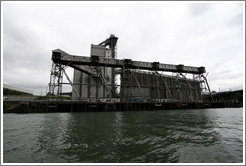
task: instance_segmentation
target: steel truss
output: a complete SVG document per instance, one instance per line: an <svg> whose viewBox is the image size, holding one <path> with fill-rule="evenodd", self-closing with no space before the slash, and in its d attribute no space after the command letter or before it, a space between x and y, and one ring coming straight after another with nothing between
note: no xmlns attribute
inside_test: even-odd
<svg viewBox="0 0 246 166"><path fill-rule="evenodd" d="M195 81L200 82L200 87L203 94L211 93L209 85L206 77L202 74L193 74L193 79L188 79L184 73L175 72L171 75L164 75L157 70L149 72L149 76L153 76L154 79L161 80L164 86L158 85L145 86L140 84L134 72L143 72L136 69L130 69L125 66L117 74L121 74L121 85L114 84L116 83L111 84L107 84L104 76L102 72L103 68L96 66L91 66L91 70L97 71L90 75L96 82L95 87L96 85L97 89L99 84L105 86L106 90L113 96L113 91L108 88L112 86L115 87L121 87L121 100L125 102L125 98L129 97L129 94L125 93L127 88L132 88L137 87L141 93L143 98L147 97L142 89L147 87L149 88L156 89L158 93L156 97L160 96L160 90L166 90L169 95L173 99L178 98L182 99L182 91L180 90L181 86L187 88L189 92L190 96L190 101L197 101L197 96L194 96L192 92L195 89L190 85L189 81ZM66 84L70 84L73 88L76 94L80 99L80 94L74 85L78 85L78 84L73 84L66 72L66 68L70 66L64 65L60 63L54 63L53 61L50 76L49 91L49 95L54 96L61 97L63 93L62 92L62 85ZM174 78L177 82L176 86L172 87L168 86L166 82L163 77L165 76ZM131 84L128 79L132 76L136 85ZM177 91L179 96L175 97L174 90L175 88ZM69 83L64 82L63 77L65 76ZM79 83L81 86L89 84ZM151 80L149 77L149 81L159 82L157 81ZM179 82L179 80L185 80L185 82ZM88 74L86 71L82 73Z"/></svg>

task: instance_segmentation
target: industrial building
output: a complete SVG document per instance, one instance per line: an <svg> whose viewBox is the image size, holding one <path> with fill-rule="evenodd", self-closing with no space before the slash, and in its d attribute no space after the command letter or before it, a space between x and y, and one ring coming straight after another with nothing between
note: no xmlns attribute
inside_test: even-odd
<svg viewBox="0 0 246 166"><path fill-rule="evenodd" d="M148 101L162 102L175 101L181 101L185 102L190 101L202 101L200 81L196 80L186 79L176 76L163 75L156 72L151 72L131 71L127 71L125 80L122 84L123 87L121 92L124 97L127 101L135 102Z"/></svg>
<svg viewBox="0 0 246 166"><path fill-rule="evenodd" d="M64 74L72 87L72 100L75 100L87 102L92 102L105 101L100 99L110 98L114 99L119 98L121 102L171 102L175 101L190 102L202 102L202 93L207 91L210 92L209 86L206 78L204 75L206 72L205 67L197 67L185 66L181 64L177 65L165 64L158 62L154 62L134 61L130 59L117 59L116 52L116 46L118 38L112 35L109 38L97 45L93 44L91 46L91 52L90 56L83 56L71 55L59 49L53 50L52 53L52 58L53 62L50 79L49 90L49 94L60 96L62 95L62 84L68 84L63 82L63 76ZM66 67L70 67L74 68L73 82L65 72ZM116 81L117 74L120 78L120 81ZM163 74L163 72L167 72L171 74Z"/></svg>
<svg viewBox="0 0 246 166"><path fill-rule="evenodd" d="M98 98L113 97L113 86L109 86L109 85L113 85L115 80L114 79L113 68L111 67L100 67L96 68L92 66L83 66L84 70L90 72L82 72L78 70L74 69L74 73L73 82L74 85L72 95L72 99L74 100L91 101L96 101ZM112 59L113 57L112 50L103 46L99 45L91 45L91 56L96 56L100 58Z"/></svg>

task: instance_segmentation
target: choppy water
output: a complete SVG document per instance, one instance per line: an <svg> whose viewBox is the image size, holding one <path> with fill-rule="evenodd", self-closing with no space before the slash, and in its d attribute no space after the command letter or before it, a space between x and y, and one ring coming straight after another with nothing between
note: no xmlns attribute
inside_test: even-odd
<svg viewBox="0 0 246 166"><path fill-rule="evenodd" d="M36 114L3 114L3 163L10 163L81 163L141 163L145 162L150 163L168 163L172 162L185 163L189 162L200 163L220 163L243 162L243 108L232 108L228 109L171 110L165 111L115 112L50 113Z"/></svg>

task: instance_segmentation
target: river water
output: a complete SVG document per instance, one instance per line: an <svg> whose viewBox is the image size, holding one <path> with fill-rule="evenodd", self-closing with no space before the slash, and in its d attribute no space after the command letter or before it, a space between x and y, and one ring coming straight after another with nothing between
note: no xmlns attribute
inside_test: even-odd
<svg viewBox="0 0 246 166"><path fill-rule="evenodd" d="M149 111L119 112L92 112L70 113L10 114L3 114L3 162L6 163L120 163L223 163L243 163L243 108L227 108L225 109L203 109L181 110Z"/></svg>

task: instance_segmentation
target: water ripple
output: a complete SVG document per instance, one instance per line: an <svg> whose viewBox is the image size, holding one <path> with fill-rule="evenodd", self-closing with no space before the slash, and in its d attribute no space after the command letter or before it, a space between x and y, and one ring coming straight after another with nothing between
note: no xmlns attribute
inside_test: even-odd
<svg viewBox="0 0 246 166"><path fill-rule="evenodd" d="M75 163L145 163L207 163L239 163L243 161L243 125L242 108L236 109L179 110L159 111L120 112L90 113L62 113L40 114L27 114L23 115L15 114L4 114L3 129L3 158L5 163L64 163L68 162Z"/></svg>

